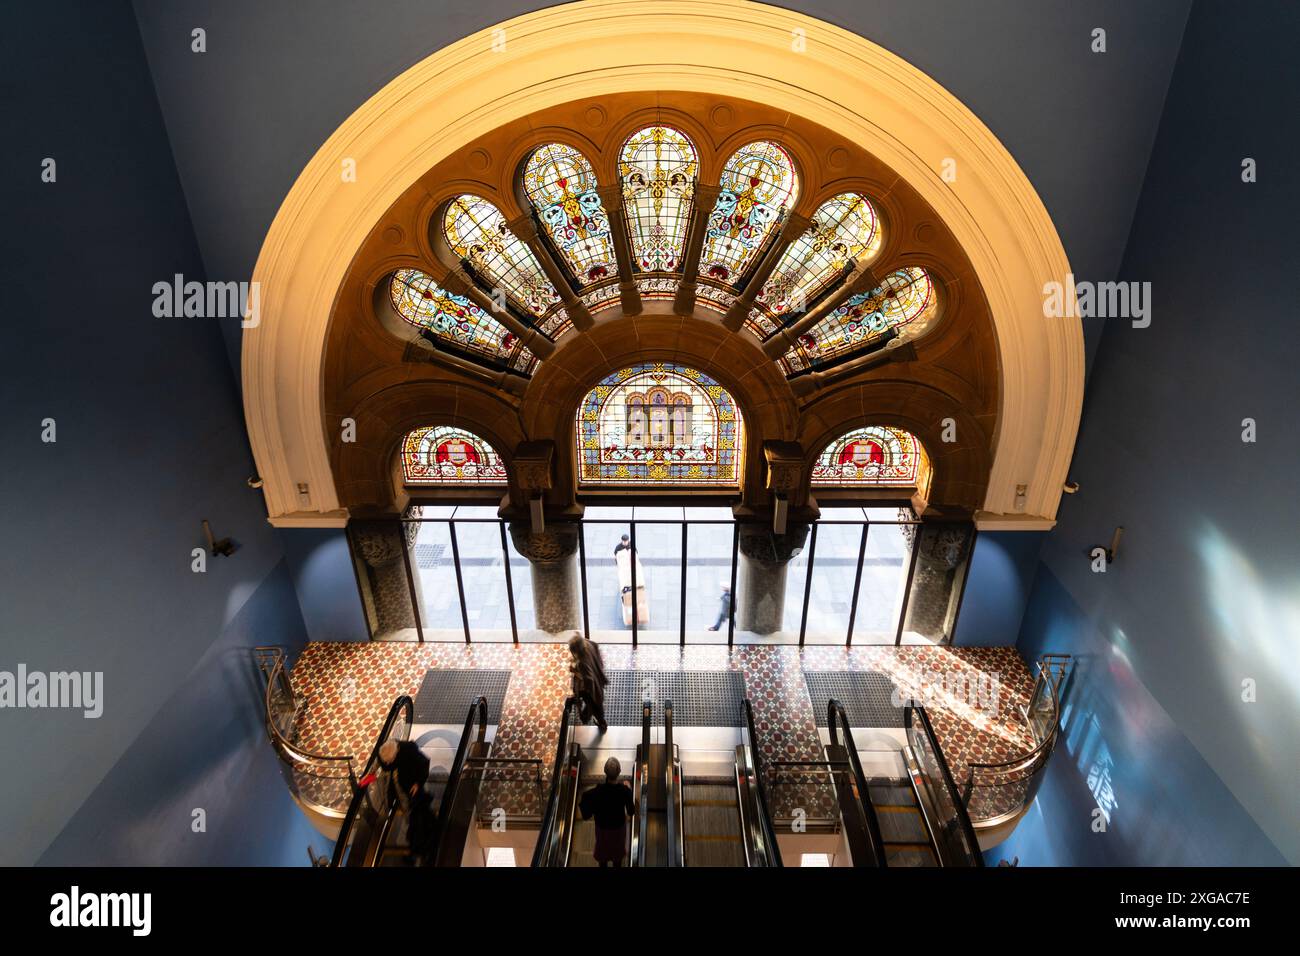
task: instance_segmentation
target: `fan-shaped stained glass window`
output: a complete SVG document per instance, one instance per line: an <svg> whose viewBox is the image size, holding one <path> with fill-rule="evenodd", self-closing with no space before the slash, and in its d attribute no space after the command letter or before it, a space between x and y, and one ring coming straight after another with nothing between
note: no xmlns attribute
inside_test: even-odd
<svg viewBox="0 0 1300 956"><path fill-rule="evenodd" d="M721 193L709 218L699 268L701 276L732 285L740 278L770 237L774 226L796 199L798 190L797 176L790 156L780 145L769 141L759 141L743 147L727 160L720 178Z"/></svg>
<svg viewBox="0 0 1300 956"><path fill-rule="evenodd" d="M571 146L552 142L534 150L525 166L523 177L525 191L549 236L580 284L587 285L612 276L617 272L611 239L609 219L596 189L597 183L594 171L584 156Z"/></svg>
<svg viewBox="0 0 1300 956"><path fill-rule="evenodd" d="M464 296L453 295L437 285L430 276L418 270L402 269L394 274L390 283L390 296L393 306L405 321L418 328L425 329L465 351L472 357L482 356L529 374L538 360L507 328Z"/></svg>
<svg viewBox="0 0 1300 956"><path fill-rule="evenodd" d="M909 267L889 274L878 288L852 297L798 338L798 343L782 357L788 373L832 361L869 347L897 329L906 328L913 337L924 331L937 315L937 296L933 281L927 271L919 267Z"/></svg>
<svg viewBox="0 0 1300 956"><path fill-rule="evenodd" d="M756 305L778 319L800 313L841 275L850 262L869 263L880 251L882 236L878 215L870 201L857 193L845 193L836 196L821 205L814 214L811 227L786 249L774 271L757 297Z"/></svg>
<svg viewBox="0 0 1300 956"><path fill-rule="evenodd" d="M918 486L929 467L928 458L921 445L910 432L890 426L872 425L851 431L830 444L818 458L813 467L811 481L813 485L834 486L874 485L879 486Z"/></svg>
<svg viewBox="0 0 1300 956"><path fill-rule="evenodd" d="M447 243L487 283L500 288L522 308L536 317L544 316L559 303L558 294L535 257L525 244L508 228L503 214L494 204L480 197L466 194L454 198L449 204L444 217L444 232Z"/></svg>
<svg viewBox="0 0 1300 956"><path fill-rule="evenodd" d="M667 363L639 364L610 375L588 393L578 409L576 426L579 481L590 484L738 485L743 461L743 424L741 414L730 394L710 377L694 369Z"/></svg>
<svg viewBox="0 0 1300 956"><path fill-rule="evenodd" d="M634 133L625 143L620 154L619 170L623 188L625 212L636 269L645 272L680 272L699 168L696 149L686 136L671 127L653 126Z"/></svg>
<svg viewBox="0 0 1300 956"><path fill-rule="evenodd" d="M473 433L450 426L434 426L415 429L406 436L403 443L403 473L405 482L411 484L473 485L502 485L506 483L506 469L500 457L492 446Z"/></svg>

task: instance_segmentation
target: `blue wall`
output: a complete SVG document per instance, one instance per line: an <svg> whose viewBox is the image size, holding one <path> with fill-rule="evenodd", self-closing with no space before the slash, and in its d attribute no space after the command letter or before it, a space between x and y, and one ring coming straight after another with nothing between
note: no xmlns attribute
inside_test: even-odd
<svg viewBox="0 0 1300 956"><path fill-rule="evenodd" d="M346 535L344 529L286 529L279 532L309 638L314 641L362 641L370 639Z"/></svg>
<svg viewBox="0 0 1300 956"><path fill-rule="evenodd" d="M1082 490L1062 503L1058 526L1048 537L1018 645L1029 660L1044 651L1076 654L1079 671L1067 697L1066 746L1056 755L1034 812L995 856L1020 855L1022 864L1072 862L1201 864L1300 862L1300 806L1295 799L1300 713L1300 576L1296 542L1300 516L1294 484L1300 461L1295 423L1300 327L1295 318L1295 271L1300 255L1294 216L1300 202L1294 159L1300 152L1300 82L1292 45L1300 25L1300 9L1291 4L1260 5L1246 18L1230 5L1199 2L1193 8L1120 276L1152 283L1153 321L1146 330L1110 319L1093 370L1072 475ZM1091 572L1086 551L1108 541L1116 525L1127 528L1117 560L1104 575ZM1106 834L1092 833L1090 811L1103 803L1112 815ZM1241 182L1242 157L1258 160L1259 182ZM1242 419L1257 419L1258 443L1242 443ZM1242 680L1257 681L1257 702L1242 701Z"/></svg>
<svg viewBox="0 0 1300 956"><path fill-rule="evenodd" d="M266 579L169 698L40 859L42 865L306 865L309 845L319 854L331 848L294 805L268 745L257 701L264 687L249 664L251 648L267 642L300 645L305 637L290 576L283 562ZM204 810L205 829L196 833L193 826L195 808Z"/></svg>
<svg viewBox="0 0 1300 956"><path fill-rule="evenodd" d="M258 700L246 647L255 643L302 644L306 634L281 551L259 495L244 485L253 468L234 379L216 322L197 318L160 319L152 316L153 284L175 274L205 278L132 10L127 3L28 4L7 12L0 61L12 81L3 86L5 238L0 277L9 304L0 354L0 446L7 450L0 478L5 546L0 552L0 669L103 671L105 704L99 720L68 710L0 710L0 756L8 781L0 790L0 819L21 824L7 827L0 862L23 865L44 857L51 862L200 862L230 859L241 826L258 845L243 848L242 862L307 861L298 837L295 854L260 837L280 825L293 834L298 813L274 787L275 761L253 726ZM204 574L191 572L191 549L201 546L203 518L241 546L232 558L212 557ZM188 809L199 805L212 813L208 840L191 843ZM44 157L57 160L57 182L39 179ZM40 441L44 418L56 419L57 443ZM212 136L238 141L241 130L213 128Z"/></svg>
<svg viewBox="0 0 1300 956"><path fill-rule="evenodd" d="M1020 633L1021 621L1031 590L1045 533L981 531L976 538L953 640L953 644L977 646L1011 646L1016 644Z"/></svg>

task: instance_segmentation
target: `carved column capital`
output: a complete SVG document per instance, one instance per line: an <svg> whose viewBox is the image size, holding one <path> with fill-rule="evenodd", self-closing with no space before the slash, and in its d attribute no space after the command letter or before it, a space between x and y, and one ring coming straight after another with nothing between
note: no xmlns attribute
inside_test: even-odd
<svg viewBox="0 0 1300 956"><path fill-rule="evenodd" d="M527 522L512 521L509 526L510 534L516 550L531 562L544 565L560 562L574 555L578 549L578 529L576 523L550 523L542 533L534 533Z"/></svg>
<svg viewBox="0 0 1300 956"><path fill-rule="evenodd" d="M797 442L768 440L763 442L762 449L766 467L766 488L774 494L787 499L791 507L800 507L806 502L807 480L803 445Z"/></svg>
<svg viewBox="0 0 1300 956"><path fill-rule="evenodd" d="M800 522L789 524L785 533L779 535L774 533L769 525L741 525L739 537L739 550L746 558L768 565L784 565L803 550L810 528L808 523Z"/></svg>

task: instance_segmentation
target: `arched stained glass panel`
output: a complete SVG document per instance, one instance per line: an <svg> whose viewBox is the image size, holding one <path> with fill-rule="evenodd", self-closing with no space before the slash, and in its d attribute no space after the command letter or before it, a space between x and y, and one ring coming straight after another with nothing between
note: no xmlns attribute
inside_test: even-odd
<svg viewBox="0 0 1300 956"><path fill-rule="evenodd" d="M612 276L617 271L611 239L609 219L596 189L597 183L594 171L584 156L572 147L557 142L538 147L532 153L524 169L524 189L552 241L579 282L584 286Z"/></svg>
<svg viewBox="0 0 1300 956"><path fill-rule="evenodd" d="M647 363L620 370L604 379L585 397L578 410L576 423L579 482L593 484L738 485L743 459L743 420L730 394L712 378L696 370L669 363Z"/></svg>
<svg viewBox="0 0 1300 956"><path fill-rule="evenodd" d="M757 297L757 305L777 318L800 312L842 274L849 262L868 263L877 255L881 247L882 235L878 216L871 202L857 193L843 193L820 205L813 217L812 226L786 249L774 271Z"/></svg>
<svg viewBox="0 0 1300 956"><path fill-rule="evenodd" d="M908 431L890 426L872 425L852 431L833 442L821 453L813 467L811 481L813 485L836 486L871 485L889 485L912 486L918 483L926 455L916 438Z"/></svg>
<svg viewBox="0 0 1300 956"><path fill-rule="evenodd" d="M890 274L876 289L852 297L798 338L798 344L785 355L786 367L795 369L818 365L860 350L881 339L893 329L907 327L919 335L937 315L937 296L933 281L927 271L919 267L909 267Z"/></svg>
<svg viewBox="0 0 1300 956"><path fill-rule="evenodd" d="M700 274L717 281L735 285L770 237L773 227L795 201L798 191L797 177L789 154L778 144L768 141L759 141L742 147L727 160L720 178L721 193L709 218L700 263Z"/></svg>
<svg viewBox="0 0 1300 956"><path fill-rule="evenodd" d="M390 285L390 296L393 306L405 321L418 328L425 329L474 355L480 355L527 373L532 371L537 359L505 326L478 307L466 297L451 294L437 285L429 275L415 269L403 269L394 273Z"/></svg>
<svg viewBox="0 0 1300 956"><path fill-rule="evenodd" d="M506 483L506 469L500 457L492 446L476 435L465 430L449 426L433 426L415 429L406 436L403 443L403 470L404 482L412 484L478 485L502 485Z"/></svg>
<svg viewBox="0 0 1300 956"><path fill-rule="evenodd" d="M652 126L634 133L625 143L620 154L619 170L623 188L625 213L636 269L645 272L680 272L699 170L697 153L689 139L677 130L667 126Z"/></svg>
<svg viewBox="0 0 1300 956"><path fill-rule="evenodd" d="M504 290L520 307L537 317L543 316L559 302L558 294L535 257L525 244L508 228L503 214L494 204L480 197L467 194L453 198L444 216L444 234L449 247L464 260L486 281Z"/></svg>

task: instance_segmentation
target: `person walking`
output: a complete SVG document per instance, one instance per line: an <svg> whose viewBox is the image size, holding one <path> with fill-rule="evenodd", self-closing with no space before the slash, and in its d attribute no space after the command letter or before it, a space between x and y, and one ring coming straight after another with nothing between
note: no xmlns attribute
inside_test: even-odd
<svg viewBox="0 0 1300 956"><path fill-rule="evenodd" d="M580 799L579 808L583 820L595 818L595 838L594 859L603 868L610 865L616 868L621 867L625 849L628 844L627 821L635 813L632 790L620 780L621 766L617 758L611 757L604 764L605 782L589 789Z"/></svg>
<svg viewBox="0 0 1300 956"><path fill-rule="evenodd" d="M574 694L579 700L579 713L583 722L594 719L603 735L608 728L604 713L604 693L608 682L599 648L596 644L586 639L578 632L574 630L568 644L571 655L570 671L572 676Z"/></svg>
<svg viewBox="0 0 1300 956"><path fill-rule="evenodd" d="M617 556L622 550L631 550L630 540L629 535L625 534L621 536L619 543L614 547L614 555Z"/></svg>
<svg viewBox="0 0 1300 956"><path fill-rule="evenodd" d="M729 584L721 584L720 606L717 618L714 624L707 629L713 631L718 631L723 623L729 619L731 608L731 594Z"/></svg>

